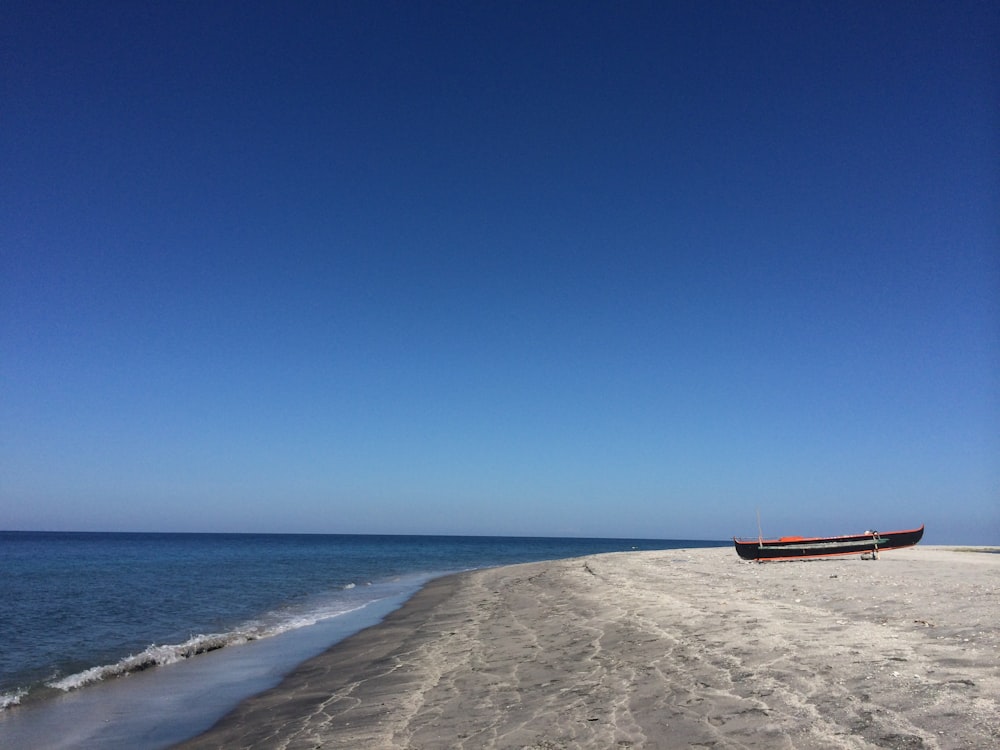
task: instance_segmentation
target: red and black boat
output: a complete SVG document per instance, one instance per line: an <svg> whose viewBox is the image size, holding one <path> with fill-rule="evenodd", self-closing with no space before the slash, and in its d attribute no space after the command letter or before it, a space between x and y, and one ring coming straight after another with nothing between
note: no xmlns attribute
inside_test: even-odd
<svg viewBox="0 0 1000 750"><path fill-rule="evenodd" d="M743 560L765 561L793 560L870 553L877 555L881 551L906 547L916 545L922 537L925 528L922 524L918 529L888 532L868 531L862 534L828 537L811 537L789 536L773 539L739 539L734 537L734 543L738 554Z"/></svg>

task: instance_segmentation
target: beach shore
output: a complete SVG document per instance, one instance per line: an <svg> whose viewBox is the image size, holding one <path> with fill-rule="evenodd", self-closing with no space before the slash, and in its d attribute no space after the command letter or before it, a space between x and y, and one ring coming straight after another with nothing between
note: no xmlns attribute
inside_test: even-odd
<svg viewBox="0 0 1000 750"><path fill-rule="evenodd" d="M377 626L358 633L301 666L278 687L246 701L206 733L178 746L187 750L214 748L661 748L898 748L1000 748L1000 554L957 548L919 546L885 553L875 562L855 557L815 561L755 564L740 561L731 548L618 553L476 571L435 580Z"/></svg>

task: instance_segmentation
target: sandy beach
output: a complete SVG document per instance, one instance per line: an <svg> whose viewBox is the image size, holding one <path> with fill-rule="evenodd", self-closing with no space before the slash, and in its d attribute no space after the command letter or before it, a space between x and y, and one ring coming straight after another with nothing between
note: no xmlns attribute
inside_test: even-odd
<svg viewBox="0 0 1000 750"><path fill-rule="evenodd" d="M731 548L619 553L477 571L435 580L380 625L358 633L300 667L278 687L245 702L207 733L179 746L188 750L211 748L725 748L943 748L1000 748L1000 554L968 549L920 546L886 553L877 562L853 558L762 564L741 562Z"/></svg>

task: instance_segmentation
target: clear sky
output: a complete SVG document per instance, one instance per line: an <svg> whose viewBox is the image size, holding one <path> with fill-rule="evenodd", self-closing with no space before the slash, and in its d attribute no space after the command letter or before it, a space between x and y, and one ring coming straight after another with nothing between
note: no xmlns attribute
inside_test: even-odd
<svg viewBox="0 0 1000 750"><path fill-rule="evenodd" d="M80 2L5 1L0 14L0 529L429 533L718 538L757 534L757 508L766 534L821 534L927 526L927 543L1000 543L1000 5L994 2Z"/></svg>

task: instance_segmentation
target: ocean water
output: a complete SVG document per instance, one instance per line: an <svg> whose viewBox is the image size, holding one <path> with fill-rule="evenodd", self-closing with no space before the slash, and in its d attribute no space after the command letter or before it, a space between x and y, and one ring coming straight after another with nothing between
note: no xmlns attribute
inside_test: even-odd
<svg viewBox="0 0 1000 750"><path fill-rule="evenodd" d="M294 666L361 628L373 625L433 577L462 570L604 552L714 546L715 542L676 540L343 535L160 534L0 532L0 747L46 747L161 748L204 730L242 699L276 684Z"/></svg>

